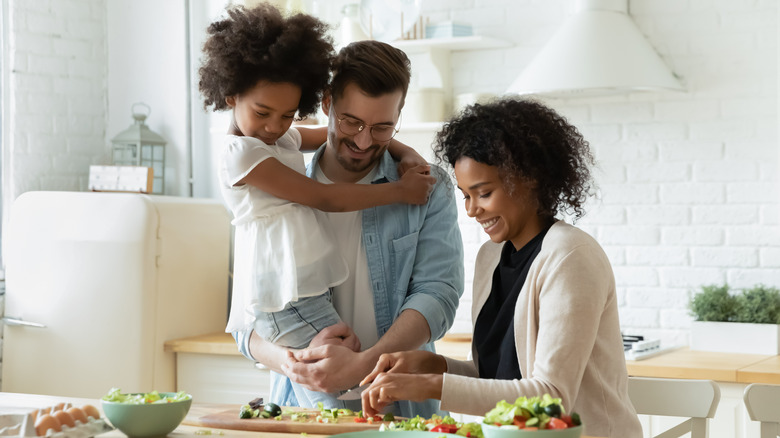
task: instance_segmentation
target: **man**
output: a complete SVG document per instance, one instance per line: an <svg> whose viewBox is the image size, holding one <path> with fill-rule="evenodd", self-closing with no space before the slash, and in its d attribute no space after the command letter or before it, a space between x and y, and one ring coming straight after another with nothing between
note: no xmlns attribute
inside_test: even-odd
<svg viewBox="0 0 780 438"><path fill-rule="evenodd" d="M342 319L357 335L364 350L357 352L345 346L332 343L292 352L265 341L252 331L234 333L241 353L285 375L272 373L271 401L281 405L298 405L288 378L312 390L326 392L335 392L353 387L372 370L380 354L420 348L433 351L433 341L440 339L452 325L459 299L463 291L463 252L452 185L444 172L432 166L437 182L426 205L397 204L353 212L328 214L342 253L350 269L349 280L333 289L333 303ZM410 62L402 51L377 41L361 41L342 48L334 64L330 92L324 97L322 106L329 119L327 143L316 152L309 169L309 176L322 182L379 183L398 180L397 165L386 149L395 132L410 80ZM438 401L428 400L417 403L406 401L395 402L394 414L406 416L429 416L438 412ZM339 337L349 331L344 325L324 329L317 338ZM353 406L360 410L360 399Z"/></svg>

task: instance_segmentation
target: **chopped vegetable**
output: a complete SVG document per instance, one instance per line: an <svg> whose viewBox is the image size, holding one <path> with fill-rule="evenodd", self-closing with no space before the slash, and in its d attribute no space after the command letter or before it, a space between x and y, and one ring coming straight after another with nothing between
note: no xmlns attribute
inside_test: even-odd
<svg viewBox="0 0 780 438"><path fill-rule="evenodd" d="M126 394L122 394L120 388L112 388L107 395L103 396L102 400L119 403L130 404L144 404L180 402L181 401L190 400L192 396L183 391L177 392L174 396L162 397L156 390L149 393Z"/></svg>
<svg viewBox="0 0 780 438"><path fill-rule="evenodd" d="M264 410L266 412L272 417L276 417L281 415L282 411L280 407L274 403L269 403L265 405Z"/></svg>
<svg viewBox="0 0 780 438"><path fill-rule="evenodd" d="M509 428L529 430L564 429L581 424L578 414L566 415L560 398L554 398L545 393L542 397L520 397L512 404L502 400L492 410L485 414L484 423L499 426L503 428Z"/></svg>

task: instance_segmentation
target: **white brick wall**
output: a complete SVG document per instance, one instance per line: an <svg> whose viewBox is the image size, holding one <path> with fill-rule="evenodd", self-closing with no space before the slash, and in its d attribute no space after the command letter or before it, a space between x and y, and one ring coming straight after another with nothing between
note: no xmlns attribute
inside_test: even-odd
<svg viewBox="0 0 780 438"><path fill-rule="evenodd" d="M619 293L621 322L624 331L662 337L664 342L687 344L690 319L686 307L691 293L703 284L728 282L735 287L746 287L761 282L780 288L780 245L778 171L778 46L777 5L776 1L728 0L630 0L631 13L643 33L688 87L685 93L637 93L626 96L547 102L579 126L591 144L599 164L596 174L601 199L592 202L587 216L579 224L602 243L614 267ZM468 21L474 25L476 33L512 41L515 47L478 53L460 51L452 55L454 93L483 92L501 94L574 8L573 0L461 0L457 2L424 1L422 14L436 20ZM466 216L462 220L468 281L482 233ZM454 331L470 331L470 314L460 309ZM463 305L470 306L470 284Z"/></svg>
<svg viewBox="0 0 780 438"><path fill-rule="evenodd" d="M104 162L107 149L105 141L107 64L105 0L8 0L7 60L11 63L3 68L9 88L3 90L6 109L3 115L3 210L5 221L12 202L21 193L32 190L86 190L89 165ZM0 367L2 358L2 327L0 323ZM4 296L0 295L0 317L3 313Z"/></svg>
<svg viewBox="0 0 780 438"><path fill-rule="evenodd" d="M105 0L60 1L56 0L9 0L8 14L9 30L8 46L10 59L8 109L4 123L7 130L4 171L8 173L3 193L5 210L18 195L28 190L86 190L89 165L104 161L107 149L105 142L107 56L105 39Z"/></svg>

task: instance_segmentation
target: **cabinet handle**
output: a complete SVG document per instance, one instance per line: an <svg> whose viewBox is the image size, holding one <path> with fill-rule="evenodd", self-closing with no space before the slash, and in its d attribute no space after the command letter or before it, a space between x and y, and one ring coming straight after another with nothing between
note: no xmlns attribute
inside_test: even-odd
<svg viewBox="0 0 780 438"><path fill-rule="evenodd" d="M43 324L34 322L25 321L21 318L9 317L3 317L2 320L6 325L11 326L26 326L39 328L43 328L47 327Z"/></svg>

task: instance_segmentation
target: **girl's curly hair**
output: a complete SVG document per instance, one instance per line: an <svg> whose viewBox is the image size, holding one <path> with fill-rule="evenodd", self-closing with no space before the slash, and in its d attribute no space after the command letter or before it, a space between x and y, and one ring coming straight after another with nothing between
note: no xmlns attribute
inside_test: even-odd
<svg viewBox="0 0 780 438"><path fill-rule="evenodd" d="M317 18L300 13L285 18L278 9L267 3L262 3L250 9L240 6L229 7L226 11L228 17L214 22L207 28L208 38L203 47L203 60L199 69L199 88L204 97L204 108L214 107L214 111L230 109L224 99L229 96L240 94L255 86L261 80L292 83L300 87L302 92L298 108L298 116L303 117L314 113L329 80L329 71L334 55L332 39L327 33L328 26Z"/></svg>
<svg viewBox="0 0 780 438"><path fill-rule="evenodd" d="M484 105L478 104L466 108L462 113L450 120L436 136L434 150L438 160L447 162L452 168L460 158L467 157L484 164L497 167L506 185L514 177L519 177L521 181L534 182L539 204L538 215L553 217L559 212L573 214L577 220L584 215L583 205L593 189L589 166L595 163L588 144L578 130L553 110L535 101L523 99L505 98ZM512 191L513 187L508 185L508 191Z"/></svg>

